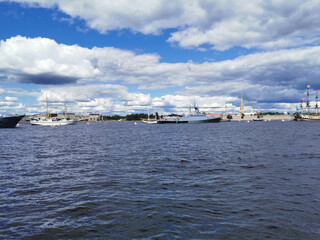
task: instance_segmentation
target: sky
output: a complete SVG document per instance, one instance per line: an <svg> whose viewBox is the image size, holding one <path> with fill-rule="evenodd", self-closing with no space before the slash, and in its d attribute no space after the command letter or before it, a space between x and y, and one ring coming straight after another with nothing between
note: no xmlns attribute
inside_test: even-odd
<svg viewBox="0 0 320 240"><path fill-rule="evenodd" d="M320 88L320 0L171 0L0 0L0 114L30 114L46 112L46 96L48 96L50 112L62 112L64 108L64 100L67 99L68 112L81 113L100 113L106 115L157 112L164 114L189 112L189 107L196 105L204 112L239 114L242 89L246 113L259 108L261 112L294 112L299 105L302 98L306 100L306 87L310 85L310 99L314 106L316 90Z"/></svg>

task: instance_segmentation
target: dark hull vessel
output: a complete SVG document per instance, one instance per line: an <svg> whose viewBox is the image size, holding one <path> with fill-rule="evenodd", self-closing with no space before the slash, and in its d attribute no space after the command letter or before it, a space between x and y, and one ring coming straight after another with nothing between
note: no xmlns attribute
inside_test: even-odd
<svg viewBox="0 0 320 240"><path fill-rule="evenodd" d="M191 121L183 120L170 120L172 119L168 120L160 120L156 123L161 124L173 124L190 123L207 123L220 122L221 118L213 118L213 119L197 120L189 120Z"/></svg>
<svg viewBox="0 0 320 240"><path fill-rule="evenodd" d="M0 117L0 128L14 128L24 116L25 115L19 115L15 116L10 116L4 117Z"/></svg>
<svg viewBox="0 0 320 240"><path fill-rule="evenodd" d="M221 120L221 118L216 118L204 116L184 116L186 117L174 118L162 119L157 122L159 124L174 124L191 123L209 123L220 122Z"/></svg>
<svg viewBox="0 0 320 240"><path fill-rule="evenodd" d="M311 114L307 114L295 113L294 116L294 121L320 121L320 116L316 114L312 115Z"/></svg>

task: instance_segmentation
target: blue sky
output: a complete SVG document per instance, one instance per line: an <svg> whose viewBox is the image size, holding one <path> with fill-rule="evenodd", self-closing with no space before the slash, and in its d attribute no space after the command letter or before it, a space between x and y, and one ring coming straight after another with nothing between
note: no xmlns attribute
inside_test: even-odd
<svg viewBox="0 0 320 240"><path fill-rule="evenodd" d="M320 4L316 1L268 1L204 0L130 0L108 1L30 0L0 1L0 114L46 112L45 96L48 95L52 111L63 111L64 95L68 100L68 110L75 112L98 112L106 114L122 114L147 112L147 107L162 114L187 112L189 106L196 102L204 112L231 112L237 114L239 110L241 89L243 89L246 111L259 108L263 111L294 111L300 100L305 96L307 83L311 85L311 101L315 99L315 90L320 88L320 49L319 45L320 39Z"/></svg>

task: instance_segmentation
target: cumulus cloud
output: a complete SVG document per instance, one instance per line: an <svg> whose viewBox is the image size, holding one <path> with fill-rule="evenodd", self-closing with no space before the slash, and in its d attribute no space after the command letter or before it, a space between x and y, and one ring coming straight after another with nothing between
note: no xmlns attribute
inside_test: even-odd
<svg viewBox="0 0 320 240"><path fill-rule="evenodd" d="M309 47L297 49L283 50L252 54L236 58L237 59L217 62L206 62L201 64L192 62L182 63L159 63L160 56L155 54L137 54L131 51L118 49L110 47L89 49L77 46L67 46L45 38L37 38L31 39L18 36L0 42L0 80L8 82L15 82L58 85L72 83L104 82L109 83L117 81L126 84L133 84L138 85L139 89L158 89L178 86L183 87L189 84L197 85L216 84L221 87L231 81L240 83L237 88L241 85L261 82L265 85L285 85L289 87L300 88L304 87L306 81L319 89L317 78L319 71L318 66L320 62L318 57L320 53L320 47ZM28 49L35 45L38 50L31 54ZM53 62L45 67L41 64L46 61ZM9 51L9 47L20 51ZM76 54L74 58L68 55L72 53Z"/></svg>
<svg viewBox="0 0 320 240"><path fill-rule="evenodd" d="M147 1L139 0L119 0L115 1L81 0L76 1L68 0L11 0L15 2L27 4L32 7L42 7L49 8L56 7L73 18L83 19L89 27L103 33L113 30L129 29L134 32L140 32L144 34L161 34L162 29L171 29L172 34L168 41L184 48L196 48L203 49L203 44L209 44L212 48L223 51L238 45L245 48L274 49L302 46L308 44L320 44L320 31L319 20L320 5L317 0L293 0L289 1L283 0L275 1L259 0L255 1L245 0L241 1L235 0L219 0L215 1L207 0L151 0Z"/></svg>
<svg viewBox="0 0 320 240"><path fill-rule="evenodd" d="M149 95L138 93L131 93L125 86L109 84L90 84L88 85L83 85L60 87L61 86L45 88L41 90L41 94L38 96L37 100L42 111L45 111L46 104L45 103L47 97L48 99L50 107L56 111L63 111L65 98L66 97L70 111L77 112L99 112L107 114L112 114L121 111L122 115L131 110L145 110L147 105L151 104L151 99Z"/></svg>
<svg viewBox="0 0 320 240"><path fill-rule="evenodd" d="M63 103L66 93L70 102L82 102L78 109L86 109L90 106L89 102L97 106L97 112L103 105L108 112L116 109L106 107L112 102L117 105L118 110L128 111L142 109L149 104L154 104L159 107L163 106L167 109L171 106L166 98L159 103L159 99L151 99L145 94L129 92L127 88L122 85L136 85L138 90L164 89L175 87L176 91L171 94L174 99L174 106L179 106L179 96L224 97L229 101L214 100L218 102L220 107L229 103L235 105L239 104L234 98L239 99L241 88L245 91L247 100L259 103L270 103L279 102L292 103L304 95L306 84L310 84L313 89L320 89L320 83L318 78L320 74L319 63L320 47L307 47L296 49L271 51L251 54L226 61L197 63L192 62L180 63L161 63L159 54L138 54L132 51L118 49L110 47L89 49L78 46L67 46L46 38L28 38L17 36L0 42L0 81L8 83L31 83L40 84L43 93L27 92L11 89L6 89L16 96L27 94L38 97L38 102L46 101L44 92L48 93L50 101ZM36 51L31 53L29 48L35 47ZM43 62L51 62L44 67ZM186 98L180 101L185 102ZM213 101L207 98L208 102ZM72 58L73 53L76 57Z"/></svg>
<svg viewBox="0 0 320 240"><path fill-rule="evenodd" d="M18 98L10 96L1 96L2 95L7 93L5 90L0 88L0 109L0 113L4 114L23 113L23 112L25 109L25 105L22 105L24 104L18 102Z"/></svg>
<svg viewBox="0 0 320 240"><path fill-rule="evenodd" d="M75 45L73 46L58 44L53 40L46 38L29 38L19 36L13 37L5 41L3 40L0 41L0 79L9 81L14 80L26 83L49 84L65 84L75 82L79 78L84 78L91 77L98 73L89 61L90 50Z"/></svg>
<svg viewBox="0 0 320 240"><path fill-rule="evenodd" d="M31 106L27 109L31 112L37 110L36 112L46 112L46 99L48 96L50 111L57 112L64 112L65 95L66 97L69 112L83 113L84 112L97 112L107 114L123 114L147 112L148 108L152 112L157 111L162 114L177 113L186 113L195 104L201 108L201 111L212 112L219 112L224 111L225 105L229 105L230 110L237 107L230 102L239 100L237 97L213 96L215 97L198 96L172 95L165 95L161 97L150 97L150 94L144 94L137 92L131 92L125 87L120 85L106 84L94 84L90 85L83 85L63 87L50 87L42 89L37 99L38 103L36 106Z"/></svg>

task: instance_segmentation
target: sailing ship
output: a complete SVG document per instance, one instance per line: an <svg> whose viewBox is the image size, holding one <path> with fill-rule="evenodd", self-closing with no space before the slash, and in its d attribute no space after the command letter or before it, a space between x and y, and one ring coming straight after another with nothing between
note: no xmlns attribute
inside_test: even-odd
<svg viewBox="0 0 320 240"><path fill-rule="evenodd" d="M221 118L219 117L207 116L205 114L201 113L200 112L198 107L194 106L194 113L189 113L191 114L180 116L182 117L177 116L164 118L165 119L161 119L156 123L161 124L180 123L207 123L220 122L221 120Z"/></svg>
<svg viewBox="0 0 320 240"><path fill-rule="evenodd" d="M30 122L31 125L44 126L59 126L68 125L72 125L76 124L76 121L74 120L68 119L67 114L66 95L65 98L65 118L60 119L56 117L50 117L49 109L48 104L48 98L46 94L47 112L47 117L43 117L35 119L32 119Z"/></svg>
<svg viewBox="0 0 320 240"><path fill-rule="evenodd" d="M19 122L25 115L15 115L13 116L0 116L0 128L12 128L16 127Z"/></svg>
<svg viewBox="0 0 320 240"><path fill-rule="evenodd" d="M294 120L297 121L320 121L319 111L318 102L318 95L319 91L317 88L316 92L316 96L315 113L311 113L310 110L310 109L309 94L310 85L307 85L307 97L306 106L306 110L304 113L303 106L303 99L301 99L300 108L300 112L298 112L294 113Z"/></svg>
<svg viewBox="0 0 320 240"><path fill-rule="evenodd" d="M151 124L156 124L158 121L158 114L156 113L154 117L155 118L150 118L149 112L149 108L148 107L147 119L144 119L140 120L144 123Z"/></svg>

